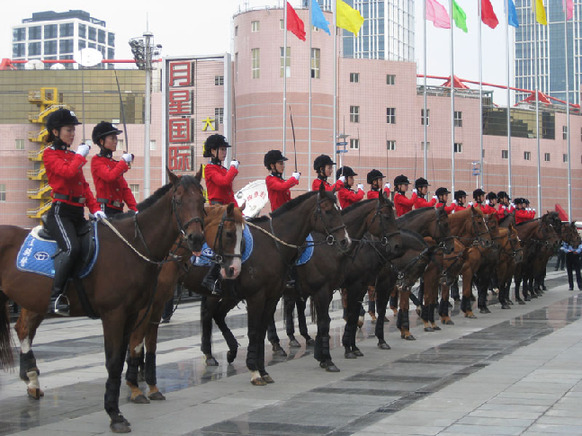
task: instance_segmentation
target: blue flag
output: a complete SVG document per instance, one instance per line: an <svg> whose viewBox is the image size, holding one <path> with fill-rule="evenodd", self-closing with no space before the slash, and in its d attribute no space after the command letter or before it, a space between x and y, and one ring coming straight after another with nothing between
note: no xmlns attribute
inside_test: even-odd
<svg viewBox="0 0 582 436"><path fill-rule="evenodd" d="M519 27L519 23L516 11L515 5L513 1L514 0L507 0L507 2L508 24L516 28L517 28Z"/></svg>
<svg viewBox="0 0 582 436"><path fill-rule="evenodd" d="M331 34L328 26L329 22L325 18L319 4L317 0L311 0L311 4L312 24L313 26L323 30L329 35Z"/></svg>

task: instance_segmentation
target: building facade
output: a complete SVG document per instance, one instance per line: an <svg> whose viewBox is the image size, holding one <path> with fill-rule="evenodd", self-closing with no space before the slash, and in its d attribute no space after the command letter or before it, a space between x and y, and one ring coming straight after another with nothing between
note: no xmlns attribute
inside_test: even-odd
<svg viewBox="0 0 582 436"><path fill-rule="evenodd" d="M565 29L565 13L562 6L562 2L552 1L545 2L545 6L548 26L538 24L533 13L531 0L514 0L519 21L519 27L515 29L515 62L514 66L515 84L517 88L533 90L536 88L535 80L536 74L536 43L537 39L537 60L538 87L541 92L566 102L566 61L568 66L567 72L568 76L569 102L580 105L580 83L582 79L582 54L579 49L582 27L582 1L574 0L574 12L573 19L568 21ZM515 100L519 101L527 97L529 93L517 92Z"/></svg>
<svg viewBox="0 0 582 436"><path fill-rule="evenodd" d="M115 59L115 33L107 29L105 21L91 17L89 13L81 10L71 10L60 13L49 11L33 13L31 18L23 19L21 24L12 27L12 60L68 60L73 59L74 53L85 48L92 48L100 51L104 59ZM64 64L65 68L73 68L73 64Z"/></svg>

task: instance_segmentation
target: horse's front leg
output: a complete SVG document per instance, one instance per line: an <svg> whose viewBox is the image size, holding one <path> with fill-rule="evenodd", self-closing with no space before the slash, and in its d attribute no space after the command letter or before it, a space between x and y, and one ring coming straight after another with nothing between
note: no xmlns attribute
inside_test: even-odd
<svg viewBox="0 0 582 436"><path fill-rule="evenodd" d="M390 348L385 339L384 330L387 308L389 297L394 291L394 285L388 280L388 276L384 278L381 274L376 283L376 291L375 300L377 316L375 328L375 335L378 340L378 348L385 350L389 350Z"/></svg>
<svg viewBox="0 0 582 436"><path fill-rule="evenodd" d="M218 303L214 298L203 296L201 302L200 310L201 322L201 350L205 358L205 364L208 366L218 366L217 360L213 357L212 352L211 338L212 336L212 320Z"/></svg>
<svg viewBox="0 0 582 436"><path fill-rule="evenodd" d="M260 324L263 318L264 303L255 295L247 299L247 305L248 309L247 318L247 334L249 343L248 344L246 362L247 367L251 374L251 383L255 386L264 386L267 384L262 378L259 372L258 360L260 351L259 348L260 342L263 342L263 350L264 348L264 335L259 338L260 330Z"/></svg>
<svg viewBox="0 0 582 436"><path fill-rule="evenodd" d="M145 380L148 386L148 399L156 401L165 400L165 396L160 392L157 386L157 372L156 361L157 341L160 323L164 306L164 304L159 304L152 307L152 312L151 319L146 328L145 343Z"/></svg>
<svg viewBox="0 0 582 436"><path fill-rule="evenodd" d="M120 411L119 406L119 400L121 381L121 376L124 362L124 358L129 342L130 333L134 325L136 319L135 315L129 318L125 315L126 308L120 308L113 313L106 313L102 315L102 323L104 336L105 358L105 362L108 375L106 383L106 390L104 398L104 407L111 420L110 425L111 430L116 433L124 433L132 431L129 423L124 417Z"/></svg>
<svg viewBox="0 0 582 436"><path fill-rule="evenodd" d="M319 363L320 367L325 369L328 372L340 372L339 368L332 361L330 350L330 338L329 333L331 320L329 314L329 305L333 297L333 292L325 288L320 290L315 294L311 296L317 315L317 331L314 350L314 357Z"/></svg>
<svg viewBox="0 0 582 436"><path fill-rule="evenodd" d="M450 288L448 284L444 283L441 286L441 300L439 304L439 315L441 319L442 324L448 325L452 325L455 323L451 319L449 312L449 308Z"/></svg>
<svg viewBox="0 0 582 436"><path fill-rule="evenodd" d="M358 323L362 306L361 305L364 292L358 290L362 284L358 282L349 286L347 290L348 315L342 339L342 344L345 350L344 357L348 359L352 359L363 356L363 354L356 346L356 335Z"/></svg>
<svg viewBox="0 0 582 436"><path fill-rule="evenodd" d="M39 370L36 363L36 359L32 350L32 343L38 327L44 319L44 315L35 313L22 308L20 315L14 327L20 342L20 377L27 385L27 393L29 397L37 400L44 396L44 393L40 387L39 378Z"/></svg>
<svg viewBox="0 0 582 436"><path fill-rule="evenodd" d="M397 327L401 333L401 338L405 340L413 340L417 339L410 333L409 308L409 303L411 292L411 286L404 285L400 286L396 286L399 288L400 305L397 318Z"/></svg>
<svg viewBox="0 0 582 436"><path fill-rule="evenodd" d="M137 404L147 404L150 402L139 387L139 376L140 368L143 364L145 370L145 365L143 361L144 355L144 339L146 335L146 329L150 318L148 313L147 315L147 319L144 319L138 327L132 332L130 336L126 362L127 363L126 378L126 384L131 390L130 401ZM141 319L146 315L146 309L139 312L138 318Z"/></svg>
<svg viewBox="0 0 582 436"><path fill-rule="evenodd" d="M214 311L214 321L217 325L221 332L226 342L229 349L227 353L227 361L230 365L236 358L239 344L234 335L226 323L225 319L228 313L235 305L234 301L229 304L225 303L225 300L221 300L220 304L218 306L217 310Z"/></svg>

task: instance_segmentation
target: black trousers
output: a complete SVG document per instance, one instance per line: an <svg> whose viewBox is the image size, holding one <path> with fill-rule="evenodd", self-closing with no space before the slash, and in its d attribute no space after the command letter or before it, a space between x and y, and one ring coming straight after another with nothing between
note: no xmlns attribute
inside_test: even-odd
<svg viewBox="0 0 582 436"><path fill-rule="evenodd" d="M46 226L51 236L56 240L58 247L72 259L78 259L81 255L81 242L78 236L85 229L86 221L84 217L84 208L60 202L54 202L48 212L46 222Z"/></svg>
<svg viewBox="0 0 582 436"><path fill-rule="evenodd" d="M577 284L579 290L582 290L582 282L580 260L580 255L575 253L566 253L566 266L569 286L570 290L574 288L573 283L573 276L575 272Z"/></svg>

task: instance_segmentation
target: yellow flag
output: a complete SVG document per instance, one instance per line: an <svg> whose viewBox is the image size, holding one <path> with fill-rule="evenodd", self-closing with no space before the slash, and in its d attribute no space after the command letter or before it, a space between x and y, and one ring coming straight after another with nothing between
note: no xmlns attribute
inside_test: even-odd
<svg viewBox="0 0 582 436"><path fill-rule="evenodd" d="M536 20L539 24L546 25L547 25L547 21L545 9L543 4L543 0L533 0L532 5L532 7L536 16Z"/></svg>
<svg viewBox="0 0 582 436"><path fill-rule="evenodd" d="M362 25L364 21L364 19L360 13L341 0L337 0L336 5L336 26L347 30L353 33L357 36Z"/></svg>

